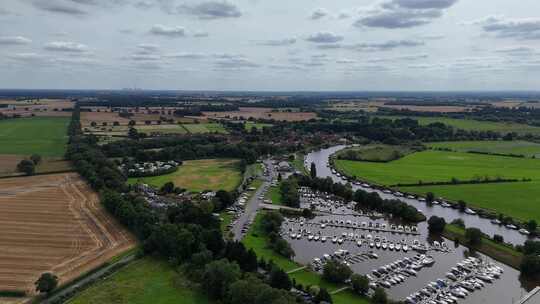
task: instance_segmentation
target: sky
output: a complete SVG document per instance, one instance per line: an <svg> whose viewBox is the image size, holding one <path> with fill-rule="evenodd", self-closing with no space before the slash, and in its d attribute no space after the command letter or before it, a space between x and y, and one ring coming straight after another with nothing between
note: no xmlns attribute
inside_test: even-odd
<svg viewBox="0 0 540 304"><path fill-rule="evenodd" d="M187 90L311 91L409 91L540 90L540 0L251 0L0 0L0 88L53 89L120 89L125 88Z"/></svg>

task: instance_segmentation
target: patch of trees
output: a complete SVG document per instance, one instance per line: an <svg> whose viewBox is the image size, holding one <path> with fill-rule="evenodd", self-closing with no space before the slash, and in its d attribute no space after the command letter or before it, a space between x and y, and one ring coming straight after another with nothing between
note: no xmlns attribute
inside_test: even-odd
<svg viewBox="0 0 540 304"><path fill-rule="evenodd" d="M420 181L417 183L399 183L390 186L392 187L396 187L419 186L423 186L444 185L452 185L473 184L477 184L500 183L525 182L533 181L529 178L515 179L515 178L493 177L486 176L482 177L479 176L470 180L460 180L456 178L452 178L450 181L428 182Z"/></svg>
<svg viewBox="0 0 540 304"><path fill-rule="evenodd" d="M439 234L443 232L445 228L446 224L446 222L444 218L435 216L433 216L429 218L428 223L428 230L432 233L439 233Z"/></svg>
<svg viewBox="0 0 540 304"><path fill-rule="evenodd" d="M341 262L336 260L330 260L324 265L323 272L323 278L329 282L338 283L338 284L343 283L349 279L353 273L351 269L348 266Z"/></svg>
<svg viewBox="0 0 540 304"><path fill-rule="evenodd" d="M291 248L290 244L279 235L280 228L284 220L283 216L279 212L273 211L262 213L261 223L261 227L263 231L268 237L270 244L274 251L283 256L287 258L291 258L295 256L294 250Z"/></svg>
<svg viewBox="0 0 540 304"><path fill-rule="evenodd" d="M282 201L285 205L291 207L296 208L300 208L300 197L298 191L299 186L297 181L295 177L292 176L287 179L282 181L280 185L280 190Z"/></svg>

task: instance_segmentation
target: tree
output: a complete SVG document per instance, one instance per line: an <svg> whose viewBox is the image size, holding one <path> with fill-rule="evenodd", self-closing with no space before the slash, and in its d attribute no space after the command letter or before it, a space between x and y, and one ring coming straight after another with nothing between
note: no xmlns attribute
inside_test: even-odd
<svg viewBox="0 0 540 304"><path fill-rule="evenodd" d="M372 303L375 304L387 304L388 302L388 298L386 292L381 288L376 288L372 297Z"/></svg>
<svg viewBox="0 0 540 304"><path fill-rule="evenodd" d="M459 210L462 212L464 212L467 207L467 203L464 201L463 200L459 200L458 202Z"/></svg>
<svg viewBox="0 0 540 304"><path fill-rule="evenodd" d="M128 124L128 126L132 127L136 125L136 121L134 120L130 120Z"/></svg>
<svg viewBox="0 0 540 304"><path fill-rule="evenodd" d="M325 264L323 271L323 278L331 282L338 283L343 283L352 276L352 270L348 266L340 262L332 260Z"/></svg>
<svg viewBox="0 0 540 304"><path fill-rule="evenodd" d="M274 267L270 273L269 280L269 284L271 287L285 290L289 291L292 287L292 284L288 274L281 269L277 267Z"/></svg>
<svg viewBox="0 0 540 304"><path fill-rule="evenodd" d="M435 200L435 196L432 192L428 192L427 194L426 192L426 203L430 204Z"/></svg>
<svg viewBox="0 0 540 304"><path fill-rule="evenodd" d="M22 160L17 166L17 170L20 172L24 173L27 175L33 175L35 172L35 165L33 161L29 160Z"/></svg>
<svg viewBox="0 0 540 304"><path fill-rule="evenodd" d="M42 158L39 154L33 154L30 158L30 160L35 164L33 165L37 165L41 162Z"/></svg>
<svg viewBox="0 0 540 304"><path fill-rule="evenodd" d="M315 303L327 302L328 303L333 303L331 296L325 288L320 288L319 292L317 294L313 299Z"/></svg>
<svg viewBox="0 0 540 304"><path fill-rule="evenodd" d="M446 224L445 219L441 217L433 216L428 220L428 230L432 233L441 233L444 231Z"/></svg>
<svg viewBox="0 0 540 304"><path fill-rule="evenodd" d="M465 232L465 237L468 243L472 246L476 246L481 244L482 236L482 232L477 228L467 228Z"/></svg>
<svg viewBox="0 0 540 304"><path fill-rule="evenodd" d="M497 243L503 243L504 241L504 239L502 235L495 234L493 237L493 240Z"/></svg>
<svg viewBox="0 0 540 304"><path fill-rule="evenodd" d="M540 277L540 256L536 255L528 255L523 258L521 263L520 268L522 275L523 275L528 278L536 278Z"/></svg>
<svg viewBox="0 0 540 304"><path fill-rule="evenodd" d="M456 219L452 221L451 224L462 228L465 228L465 224L463 220L464 219Z"/></svg>
<svg viewBox="0 0 540 304"><path fill-rule="evenodd" d="M529 220L531 221L527 222L526 226L528 231L532 232L536 231L538 225L536 221L534 220Z"/></svg>
<svg viewBox="0 0 540 304"><path fill-rule="evenodd" d="M317 173L316 166L314 162L311 163L310 174L311 178L315 178L317 177Z"/></svg>
<svg viewBox="0 0 540 304"><path fill-rule="evenodd" d="M360 295L366 295L369 290L369 280L366 276L362 275L354 274L351 277L351 283L353 291Z"/></svg>
<svg viewBox="0 0 540 304"><path fill-rule="evenodd" d="M206 265L202 284L203 288L212 299L223 299L226 295L230 285L238 280L241 274L238 264L232 263L225 259L214 261Z"/></svg>
<svg viewBox="0 0 540 304"><path fill-rule="evenodd" d="M36 292L37 291L41 293L47 293L47 294L54 290L57 287L58 283L58 277L55 275L51 273L43 273L35 283L36 288Z"/></svg>
<svg viewBox="0 0 540 304"><path fill-rule="evenodd" d="M91 124L92 127L96 127L97 125L98 124L94 121L92 121Z"/></svg>
<svg viewBox="0 0 540 304"><path fill-rule="evenodd" d="M139 133L136 128L130 127L128 133L128 137L131 139L135 140L139 139Z"/></svg>
<svg viewBox="0 0 540 304"><path fill-rule="evenodd" d="M174 191L175 187L174 183L172 182L167 182L161 187L160 191L163 193L172 193Z"/></svg>

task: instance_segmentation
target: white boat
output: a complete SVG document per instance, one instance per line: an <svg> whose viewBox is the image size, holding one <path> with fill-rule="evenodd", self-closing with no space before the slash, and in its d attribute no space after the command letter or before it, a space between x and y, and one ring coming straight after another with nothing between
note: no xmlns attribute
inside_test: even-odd
<svg viewBox="0 0 540 304"><path fill-rule="evenodd" d="M386 243L382 243L382 249L385 250L388 248L388 244Z"/></svg>
<svg viewBox="0 0 540 304"><path fill-rule="evenodd" d="M338 239L338 244L342 244L343 243L343 239L341 238Z"/></svg>
<svg viewBox="0 0 540 304"><path fill-rule="evenodd" d="M394 250L395 246L394 243L390 243L389 246L389 250Z"/></svg>
<svg viewBox="0 0 540 304"><path fill-rule="evenodd" d="M493 219L492 221L491 219L491 223L498 225L500 225L502 222L501 221L497 219Z"/></svg>
<svg viewBox="0 0 540 304"><path fill-rule="evenodd" d="M309 241L313 240L313 235L309 235L308 238Z"/></svg>
<svg viewBox="0 0 540 304"><path fill-rule="evenodd" d="M505 226L509 229L516 230L518 229L516 226L512 224L509 224Z"/></svg>
<svg viewBox="0 0 540 304"><path fill-rule="evenodd" d="M402 248L404 252L407 252L409 249L408 245L405 244L405 246L404 244Z"/></svg>
<svg viewBox="0 0 540 304"><path fill-rule="evenodd" d="M465 213L472 215L476 215L477 213L471 209L470 208L466 208L465 211Z"/></svg>
<svg viewBox="0 0 540 304"><path fill-rule="evenodd" d="M338 239L336 238L338 237L334 237L333 239L332 237L332 243L336 243Z"/></svg>
<svg viewBox="0 0 540 304"><path fill-rule="evenodd" d="M358 247L361 247L362 245L362 241L358 241L357 244Z"/></svg>
<svg viewBox="0 0 540 304"><path fill-rule="evenodd" d="M321 242L324 242L322 243L326 242L327 238L328 237L324 236L321 238Z"/></svg>
<svg viewBox="0 0 540 304"><path fill-rule="evenodd" d="M522 229L519 230L520 233L524 235L528 235L531 233L527 230L522 228Z"/></svg>

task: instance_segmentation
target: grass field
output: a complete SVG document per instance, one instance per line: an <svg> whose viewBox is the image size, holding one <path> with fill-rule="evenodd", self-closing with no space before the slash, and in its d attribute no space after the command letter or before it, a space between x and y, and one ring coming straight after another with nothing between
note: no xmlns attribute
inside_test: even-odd
<svg viewBox="0 0 540 304"><path fill-rule="evenodd" d="M67 303L76 304L121 304L125 303L136 304L144 304L148 303L159 304L204 304L213 303L202 292L181 274L174 271L166 262L147 257L132 263L106 279L94 285L77 296Z"/></svg>
<svg viewBox="0 0 540 304"><path fill-rule="evenodd" d="M271 127L274 125L265 123L261 123L249 122L249 121L244 124L245 128L247 131L251 131L254 126L257 130L261 130L265 127Z"/></svg>
<svg viewBox="0 0 540 304"><path fill-rule="evenodd" d="M466 185L432 186L416 187L400 187L403 191L420 194L431 192L437 196L456 201L463 200L471 205L491 210L523 220L529 220L533 219L540 223L540 181L531 181L533 182L488 184Z"/></svg>
<svg viewBox="0 0 540 304"><path fill-rule="evenodd" d="M152 177L138 178L129 178L128 183L132 184L139 181L157 187L161 187L166 183L171 181L177 186L193 192L200 192L206 190L225 190L230 191L235 189L241 182L242 178L238 160L224 159L211 159L207 160L199 160L185 161L183 165L179 167L177 171L170 174Z"/></svg>
<svg viewBox="0 0 540 304"><path fill-rule="evenodd" d="M282 196L280 190L280 183L276 186L271 186L267 192L265 196L265 199L271 200L272 204L279 205L283 205Z"/></svg>
<svg viewBox="0 0 540 304"><path fill-rule="evenodd" d="M181 125L190 133L193 134L214 133L228 133L225 129L222 124L216 123L201 123L197 124L185 124Z"/></svg>
<svg viewBox="0 0 540 304"><path fill-rule="evenodd" d="M402 146L378 145L366 145L342 150L336 153L336 157L346 160L370 161L373 162L386 162L398 159L404 156L413 152L413 151L410 147Z"/></svg>
<svg viewBox="0 0 540 304"><path fill-rule="evenodd" d="M36 153L42 156L57 157L63 157L67 142L67 129L70 119L66 117L35 117L33 118L25 118L4 120L0 121L0 154L29 155Z"/></svg>
<svg viewBox="0 0 540 304"><path fill-rule="evenodd" d="M166 124L162 125L144 125L136 126L137 131L149 134L154 133L180 134L186 134L188 131L180 124Z"/></svg>
<svg viewBox="0 0 540 304"><path fill-rule="evenodd" d="M515 178L519 179L524 178L540 179L540 160L505 157L457 152L435 151L424 151L408 155L398 160L387 163L379 163L339 160L335 161L337 168L352 176L357 176L379 184L390 185L401 183L434 182L448 182L454 177L461 180L470 180L480 176Z"/></svg>
<svg viewBox="0 0 540 304"><path fill-rule="evenodd" d="M465 152L473 151L476 152L491 153L510 154L523 155L527 157L540 157L540 144L526 141L460 141L456 142L447 142L427 143L426 145L433 148L443 148L450 149L454 151Z"/></svg>
<svg viewBox="0 0 540 304"><path fill-rule="evenodd" d="M480 131L493 131L503 133L515 132L519 134L525 134L529 133L534 134L540 134L540 127L536 127L523 124L498 122L482 121L466 119L460 119L441 117L420 117L410 116L408 117L419 121L420 124L425 125L436 122L440 122L460 129ZM405 116L377 116L377 117L390 119L405 118Z"/></svg>

